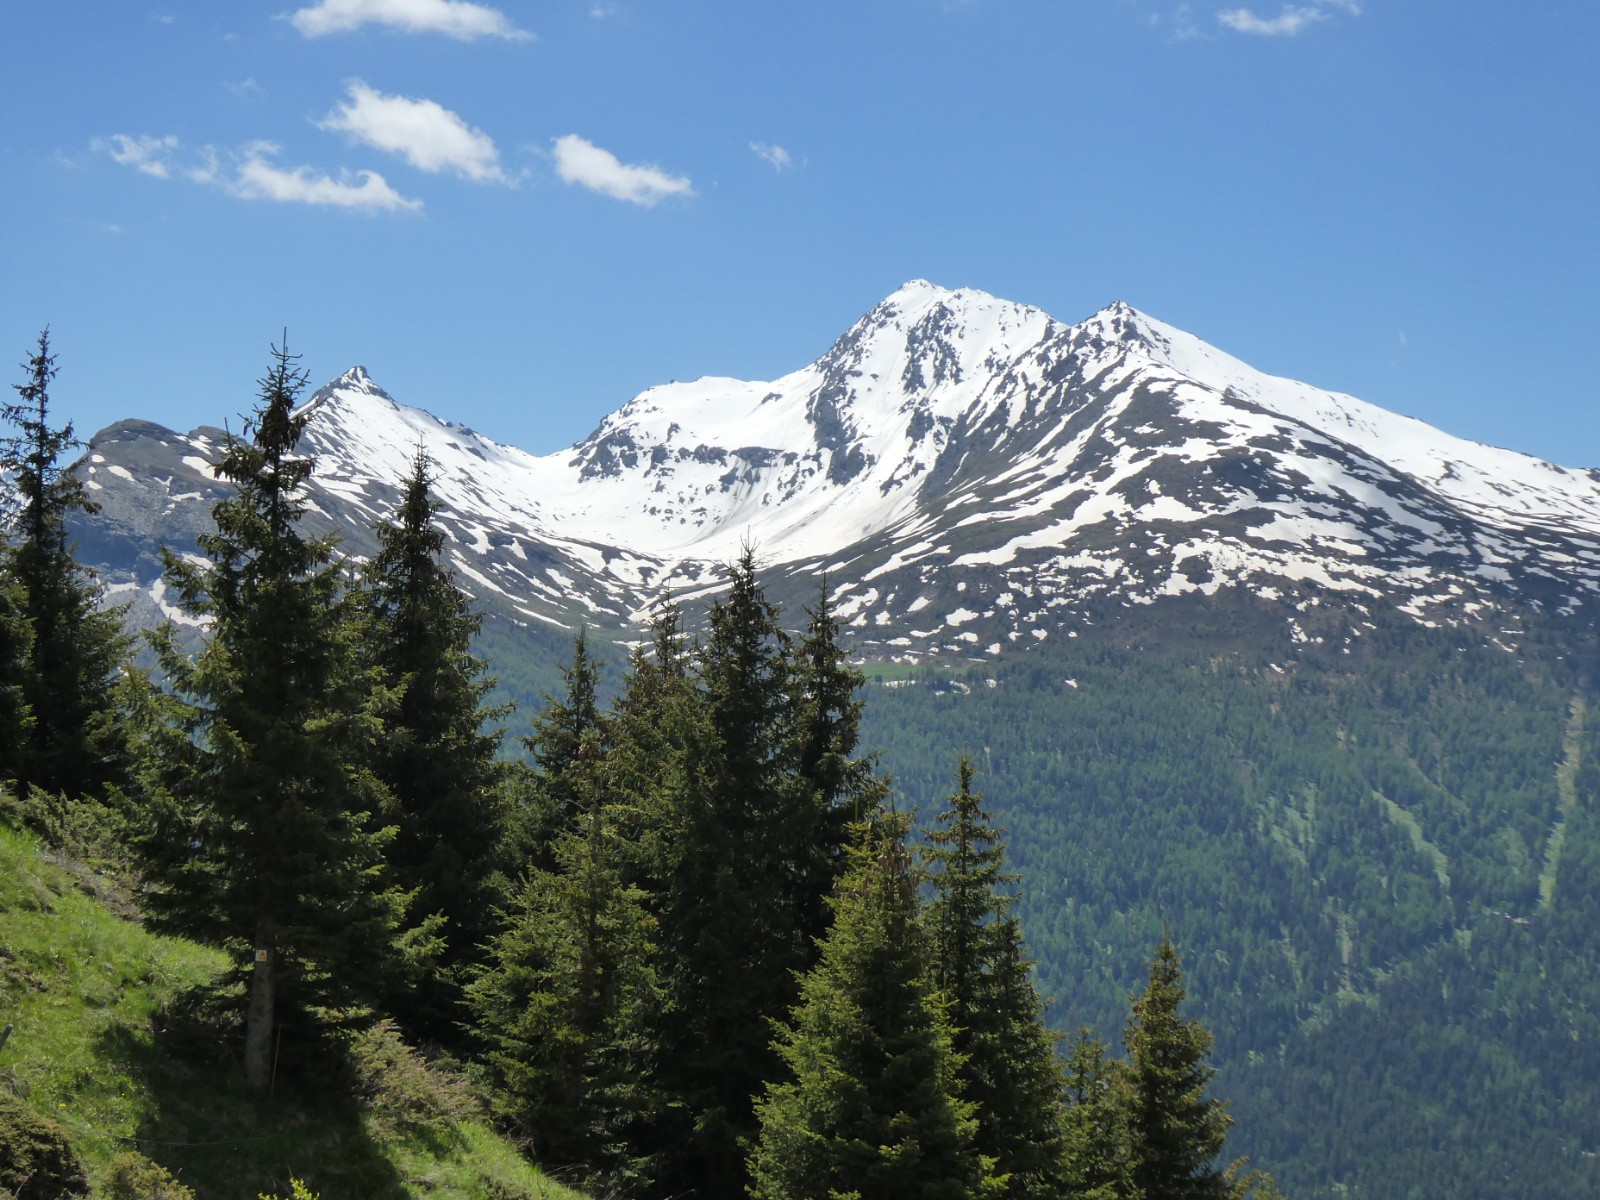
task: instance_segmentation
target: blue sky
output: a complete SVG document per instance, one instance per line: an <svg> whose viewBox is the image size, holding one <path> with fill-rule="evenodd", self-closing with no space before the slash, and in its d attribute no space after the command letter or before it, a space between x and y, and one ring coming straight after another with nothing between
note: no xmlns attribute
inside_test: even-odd
<svg viewBox="0 0 1600 1200"><path fill-rule="evenodd" d="M571 443L644 386L708 374L768 379L810 362L862 312L910 277L983 289L1075 321L1119 298L1263 368L1348 392L1460 434L1576 465L1600 465L1596 323L1600 307L1600 7L1591 0L850 0L543 0L269 0L265 2L4 0L0 15L7 67L0 74L0 341L18 363L47 323L61 360L54 404L84 435L125 415L185 428L244 413L281 328L318 384L359 361L395 396L539 453Z"/></svg>

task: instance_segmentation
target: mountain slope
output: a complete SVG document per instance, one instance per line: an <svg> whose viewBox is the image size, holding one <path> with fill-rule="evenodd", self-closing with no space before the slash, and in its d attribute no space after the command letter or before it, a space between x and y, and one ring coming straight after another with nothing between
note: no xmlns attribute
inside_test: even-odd
<svg viewBox="0 0 1600 1200"><path fill-rule="evenodd" d="M1058 1029L1091 1022L1114 1044L1149 955L1168 929L1184 954L1191 1008L1216 1033L1217 1093L1232 1102L1230 1152L1249 1154L1301 1200L1575 1200L1600 1194L1600 1060L1587 1050L1600 1022L1600 790L1592 689L1579 690L1568 662L1488 648L1464 630L1429 630L1392 616L1348 657L1329 647L1301 647L1294 658L1258 651L1125 649L1086 637L976 667L926 663L871 691L862 728L906 806L928 815L948 807L957 753L970 753L1022 877L1018 909Z"/></svg>
<svg viewBox="0 0 1600 1200"><path fill-rule="evenodd" d="M394 401L357 366L307 402L315 512L360 555L372 549L367 526L388 514L410 457L419 445L435 459L452 564L484 607L517 621L624 629L665 593L691 597L717 585L721 567L749 540L780 579L827 571L861 654L910 660L937 653L999 654L1007 644L1073 633L1098 616L1175 597L1237 592L1279 608L1294 636L1360 636L1369 607L1397 608L1421 620L1466 621L1508 606L1578 607L1600 588L1600 477L1465 441L1351 398L1260 373L1196 339L1118 303L1074 326L986 294L914 281L868 312L815 363L769 383L710 378L649 389L607 417L589 437L563 452L536 457ZM154 575L156 541L187 550L218 490L208 471L221 431L175 434L144 422L123 422L96 435L85 468L107 513L81 531L88 557L151 613L167 609ZM1343 615L1330 624L1303 615L1332 600Z"/></svg>

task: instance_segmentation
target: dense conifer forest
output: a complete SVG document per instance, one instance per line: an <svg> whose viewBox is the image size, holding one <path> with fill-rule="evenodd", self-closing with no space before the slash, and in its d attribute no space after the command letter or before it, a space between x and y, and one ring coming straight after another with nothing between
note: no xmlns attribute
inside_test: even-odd
<svg viewBox="0 0 1600 1200"><path fill-rule="evenodd" d="M946 785L932 756L951 745L979 760L1024 881L1017 906L1055 1022L1114 1027L1145 966L1142 948L1168 929L1185 952L1195 1011L1218 1036L1219 1088L1239 1121L1230 1144L1272 1166L1285 1190L1300 1196L1585 1196L1600 1183L1600 1070L1588 1046L1600 1008L1597 961L1597 738L1587 716L1590 683L1571 639L1529 640L1518 655L1480 647L1467 633L1385 626L1357 656L1323 648L1224 655L1185 647L1058 650L971 670L927 667L887 675L870 694L863 734L903 795L928 807ZM1508 1169L1535 1153L1541 1165L1535 1178Z"/></svg>
<svg viewBox="0 0 1600 1200"><path fill-rule="evenodd" d="M581 633L554 693L527 719L490 703L491 668L473 653L477 623L440 562L426 457L419 454L373 560L359 568L303 528L302 373L287 348L275 348L254 412L214 466L234 487L195 554L168 550L169 591L204 631L195 651L160 630L149 635L156 670L144 672L93 579L74 562L64 516L93 502L62 464L74 434L49 425L50 346L42 335L13 406L2 462L16 489L0 590L0 698L10 839L20 824L147 927L198 958L150 1017L181 1064L108 1048L106 1065L130 1082L205 1062L233 1079L213 1139L128 1135L114 1157L92 1126L14 1073L0 1089L0 1188L18 1197L315 1194L318 1177L202 1179L196 1148L259 1140L233 1132L228 1109L272 1113L276 1099L334 1092L435 1129L441 1069L536 1163L600 1197L1237 1197L1276 1194L1271 1178L1224 1152L1231 1118L1213 1089L1212 1035L1189 1014L1178 950L1159 930L1133 1000L1102 1026L1126 1057L1084 1030L1067 1054L1045 1021L1001 832L977 788L986 767L934 748L944 796L923 832L862 742L864 676L847 661L825 589L793 629L764 593L751 548L730 566L730 587L699 616L665 604L607 700ZM372 1178L371 1194L534 1195L505 1175L451 1188ZM11 923L0 997L51 986ZM0 892L0 919L57 906ZM282 1055L285 1035L318 1053ZM366 1188L345 1164L344 1195Z"/></svg>

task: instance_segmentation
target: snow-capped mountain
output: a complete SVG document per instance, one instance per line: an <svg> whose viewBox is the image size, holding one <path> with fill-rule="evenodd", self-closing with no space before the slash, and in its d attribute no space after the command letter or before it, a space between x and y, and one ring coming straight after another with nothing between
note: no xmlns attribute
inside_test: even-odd
<svg viewBox="0 0 1600 1200"><path fill-rule="evenodd" d="M688 598L719 586L722 565L752 543L781 591L805 596L822 572L862 655L910 658L939 653L996 654L1009 644L1070 635L1107 614L1181 597L1249 598L1280 610L1294 637L1320 637L1334 629L1320 614L1338 611L1341 636L1359 636L1363 614L1392 607L1423 621L1499 620L1524 605L1575 608L1600 590L1600 476L1473 443L1343 395L1267 375L1119 302L1075 325L983 293L911 282L869 311L816 362L770 383L708 377L649 389L607 417L591 435L564 452L536 457L395 401L357 366L308 401L314 511L358 555L371 551L370 524L387 516L418 446L436 462L450 565L484 607L516 621L625 627L667 593ZM145 422L121 422L96 435L84 466L103 511L79 532L86 560L101 565L117 593L171 614L157 574L156 543L188 552L221 488L208 469L223 431L207 428L180 435Z"/></svg>

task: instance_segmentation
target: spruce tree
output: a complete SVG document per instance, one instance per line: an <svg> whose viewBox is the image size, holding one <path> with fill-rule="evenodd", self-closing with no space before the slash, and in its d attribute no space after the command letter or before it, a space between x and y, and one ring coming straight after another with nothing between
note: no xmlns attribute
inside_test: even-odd
<svg viewBox="0 0 1600 1200"><path fill-rule="evenodd" d="M705 794L702 751L712 741L705 710L690 678L691 658L678 607L668 604L654 616L650 642L633 650L622 688L611 713L603 717L603 736L608 746L608 777L620 825L627 831L627 879L648 891L653 911L662 912L687 815L693 808L689 796Z"/></svg>
<svg viewBox="0 0 1600 1200"><path fill-rule="evenodd" d="M642 892L624 881L625 847L607 796L606 767L596 731L590 730L570 771L578 810L573 823L556 841L554 869L532 869L506 915L505 927L490 946L490 961L468 992L496 1079L496 1109L525 1135L541 1163L585 1175L606 1194L636 1193L649 1179L646 1126L659 1105L653 1083L655 1047L649 1029L662 1004L655 971L654 922L645 911Z"/></svg>
<svg viewBox="0 0 1600 1200"><path fill-rule="evenodd" d="M1126 1052L1126 1115L1134 1195L1142 1200L1226 1200L1240 1193L1235 1181L1236 1169L1217 1167L1231 1121L1226 1103L1205 1095L1215 1073L1209 1062L1213 1038L1199 1021L1183 1019L1179 1010L1185 997L1180 960L1169 935L1164 935L1150 968L1146 986L1135 998L1123 1039Z"/></svg>
<svg viewBox="0 0 1600 1200"><path fill-rule="evenodd" d="M428 972L389 998L389 1009L416 1033L447 1041L455 1038L464 976L491 933L496 874L505 826L504 768L496 761L500 735L484 727L500 713L484 704L493 682L470 648L481 622L441 561L444 534L434 525L431 462L419 448L394 519L377 527L379 550L365 571L366 639L382 683L397 696L374 766L393 797L398 833L388 852L398 885L414 895L410 910L421 919L437 918L437 958Z"/></svg>
<svg viewBox="0 0 1600 1200"><path fill-rule="evenodd" d="M691 711L699 708L689 675L690 657L679 608L668 603L652 619L650 642L633 650L622 690L604 727L612 748L611 771L617 793L643 804L690 746L705 740L687 732ZM569 677L567 711L580 711L579 700L586 694L592 697L592 676L587 688L579 688L581 658L576 655ZM659 813L644 825L660 832L667 818ZM591 711L587 722L597 726L599 722ZM644 818L642 810L634 818Z"/></svg>
<svg viewBox="0 0 1600 1200"><path fill-rule="evenodd" d="M679 957L680 948L693 944L690 913L696 904L714 904L715 896L696 895L697 882L707 879L704 860L683 871L686 846L706 847L699 799L709 794L707 748L715 742L691 675L692 658L677 607L668 603L654 617L650 642L633 650L621 693L605 722L608 784L615 824L621 835L622 874L656 922L657 957L661 1002L648 1020L645 1033L655 1062L659 1102L639 1130L635 1152L651 1161L658 1184L655 1194L713 1196L706 1173L698 1100L705 1095L701 1053L715 1030L684 1003L697 992Z"/></svg>
<svg viewBox="0 0 1600 1200"><path fill-rule="evenodd" d="M208 623L204 647L193 661L180 656L169 636L155 638L172 693L149 698L143 776L151 797L150 874L160 885L151 902L169 926L224 946L247 981L244 1070L247 1086L260 1091L269 1084L280 1003L343 1005L368 995L393 962L393 934L404 907L404 896L387 884L383 850L394 832L377 821L390 800L370 767L383 730L377 712L383 689L364 661L359 615L330 538L309 538L300 527L312 459L295 453L306 419L293 411L306 377L285 348L276 347L246 439L230 438L214 471L237 489L213 508L215 531L202 536L203 566L166 551L166 577L186 612Z"/></svg>
<svg viewBox="0 0 1600 1200"><path fill-rule="evenodd" d="M930 949L919 910L919 876L904 845L905 820L886 815L865 831L852 870L833 895L834 920L817 964L803 978L800 999L776 1044L790 1079L768 1085L757 1110L760 1131L749 1159L754 1200L957 1200L998 1195L992 1161L976 1152L974 1106L961 1096L959 1062L931 973Z"/></svg>
<svg viewBox="0 0 1600 1200"><path fill-rule="evenodd" d="M1129 1171L1126 1097L1121 1063L1108 1057L1107 1046L1085 1025L1070 1040L1064 1065L1066 1106L1064 1111L1065 1179L1068 1193L1083 1200L1131 1200L1135 1191Z"/></svg>
<svg viewBox="0 0 1600 1200"><path fill-rule="evenodd" d="M24 750L28 743L31 720L26 698L26 683L30 658L31 628L25 616L26 596L9 565L0 556L0 781L16 781L24 770Z"/></svg>
<svg viewBox="0 0 1600 1200"><path fill-rule="evenodd" d="M1004 891L1017 877L1005 872L1002 838L972 787L974 765L963 755L958 766L958 788L924 848L934 895L927 915L932 937L935 978L948 1007L965 1095L977 1105L977 1150L995 1159L997 1172L1006 1179L1005 1196L1038 1200L1059 1195L1064 1164L1062 1078L1053 1035L1048 1031L1018 922L1011 910L1015 899Z"/></svg>
<svg viewBox="0 0 1600 1200"><path fill-rule="evenodd" d="M847 663L839 638L839 626L829 599L826 577L821 580L816 605L806 607L807 625L796 656L795 673L800 693L798 728L800 773L818 790L826 807L837 808L853 789L859 763L852 758L859 742L859 724L864 705L859 694L865 678ZM854 819L864 819L865 814L853 814Z"/></svg>
<svg viewBox="0 0 1600 1200"><path fill-rule="evenodd" d="M757 580L754 553L747 548L732 568L732 587L708 612L706 640L693 671L698 712L684 713L677 728L685 740L675 775L663 780L650 811L658 829L646 841L658 848L651 890L660 918L675 1020L664 1032L666 1079L693 1123L668 1166L669 1182L715 1200L743 1194L745 1157L739 1143L754 1131L753 1098L775 1069L769 1023L786 1013L796 997L796 975L815 959L811 933L831 879L816 866L834 855L817 844L823 825L821 795L799 771L798 693L791 641Z"/></svg>
<svg viewBox="0 0 1600 1200"><path fill-rule="evenodd" d="M815 605L806 607L807 626L793 657L793 676L797 691L795 734L798 741L796 769L802 781L815 792L810 810L815 825L797 849L799 920L807 940L814 942L824 934L828 920L826 899L843 870L849 824L867 819L886 795L886 783L874 773L872 761L857 757L864 676L847 663L824 575Z"/></svg>
<svg viewBox="0 0 1600 1200"><path fill-rule="evenodd" d="M600 745L605 745L604 722L597 699L599 668L589 653L586 629L580 627L574 641L573 658L561 670L565 687L562 696L545 694L542 710L533 719L532 732L521 740L531 760L516 838L518 856L525 865L553 869L553 848L560 836L574 827L581 805L574 774L580 747L591 733L600 734Z"/></svg>
<svg viewBox="0 0 1600 1200"><path fill-rule="evenodd" d="M19 399L3 406L3 418L15 431L0 441L0 464L16 493L16 510L8 515L7 573L16 584L21 617L28 625L25 666L21 674L21 697L30 715L19 750L16 775L20 783L67 796L89 795L125 778L127 752L112 698L112 678L126 665L130 648L117 611L100 608L101 589L90 573L77 562L66 526L73 513L98 511L81 480L61 465L62 455L80 445L70 422L58 427L51 424L48 390L58 371L46 330L40 334L35 352L23 366L27 382L13 386Z"/></svg>

